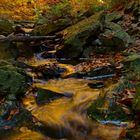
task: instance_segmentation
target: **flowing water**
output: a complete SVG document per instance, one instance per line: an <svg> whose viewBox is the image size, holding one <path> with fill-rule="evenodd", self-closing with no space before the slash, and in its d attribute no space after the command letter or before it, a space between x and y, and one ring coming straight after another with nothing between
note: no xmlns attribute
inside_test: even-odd
<svg viewBox="0 0 140 140"><path fill-rule="evenodd" d="M23 105L26 109L30 111L33 116L37 119L37 126L41 126L36 129L32 130L27 127L21 127L19 130L4 138L6 140L52 140L54 139L71 140L113 140L118 138L118 136L122 129L123 128L111 125L105 125L101 124L95 120L91 120L87 115L87 109L92 102L101 94L104 92L112 82L112 79L104 80L106 87L104 88L90 88L89 83L93 84L94 83L101 82L90 78L92 79L68 78L55 78L48 80L38 79L34 78L34 82L33 87L42 88L46 90L52 91L56 93L64 95L63 97L55 99L41 105L37 104L36 99L36 93L28 92L24 98L22 99ZM61 77L65 77L68 74L72 73L73 69L72 65L58 64L67 69L67 73L62 73ZM36 63L40 64L46 62L44 60ZM34 62L34 66L36 65Z"/></svg>

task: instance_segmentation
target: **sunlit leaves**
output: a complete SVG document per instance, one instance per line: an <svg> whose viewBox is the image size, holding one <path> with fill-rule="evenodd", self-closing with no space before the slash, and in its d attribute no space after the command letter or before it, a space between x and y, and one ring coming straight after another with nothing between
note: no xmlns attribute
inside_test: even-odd
<svg viewBox="0 0 140 140"><path fill-rule="evenodd" d="M60 13L60 12L65 14L69 9L72 9L71 12L72 15L74 15L78 12L82 12L87 10L88 8L96 5L100 5L100 6L105 4L105 0L1 0L0 3L0 16L8 18L17 19L26 19L24 20L34 19L39 16L42 12L48 13L49 8L50 9L53 10L54 14L56 13ZM69 4L68 5L68 6L65 5ZM66 6L66 10L65 8Z"/></svg>

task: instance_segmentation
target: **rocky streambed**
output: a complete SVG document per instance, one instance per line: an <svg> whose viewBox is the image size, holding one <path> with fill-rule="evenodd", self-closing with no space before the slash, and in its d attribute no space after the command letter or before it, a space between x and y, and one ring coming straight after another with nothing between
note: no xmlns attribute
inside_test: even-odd
<svg viewBox="0 0 140 140"><path fill-rule="evenodd" d="M64 139L76 140L78 139L85 140L113 140L122 139L131 140L140 138L139 130L140 98L140 56L139 13L139 4L133 3L127 7L125 11L113 12L105 11L92 16L74 25L54 34L54 27L51 35L45 34L46 26L41 25L32 29L32 33L27 31L27 24L25 29L12 23L12 22L0 20L1 35L0 38L0 122L0 140L28 140L32 139L39 140ZM135 10L131 7L135 5ZM41 36L34 36L39 34Z"/></svg>

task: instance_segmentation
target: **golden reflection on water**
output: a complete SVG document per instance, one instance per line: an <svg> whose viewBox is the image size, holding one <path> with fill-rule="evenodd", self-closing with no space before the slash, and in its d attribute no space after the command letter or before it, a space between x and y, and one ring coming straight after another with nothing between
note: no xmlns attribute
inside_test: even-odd
<svg viewBox="0 0 140 140"><path fill-rule="evenodd" d="M63 121L63 117L68 115L68 113L73 112L79 113L86 109L90 102L96 99L100 92L100 90L91 89L87 84L91 81L86 80L76 79L66 79L62 80L62 79L60 80L51 80L43 84L39 83L40 84L35 84L32 86L49 90L60 93L71 94L73 94L72 98L64 98L58 99L46 105L33 107L32 114L38 118L39 118L44 121L50 122L54 123L52 122L66 123L64 122ZM31 102L29 101L34 99L33 96L30 97L26 97L28 98L24 99L24 104L26 105L27 109L31 107L28 106L28 102ZM35 106L35 104L32 105ZM32 102L34 101L31 101Z"/></svg>
<svg viewBox="0 0 140 140"><path fill-rule="evenodd" d="M70 98L64 97L54 100L51 102L44 105L37 106L34 94L29 94L23 99L23 103L28 110L31 111L32 115L34 116L41 122L47 126L48 130L53 130L55 134L56 133L62 133L66 130L70 131L71 135L70 137L60 140L104 140L114 140L118 139L120 132L121 134L122 128L120 127L99 124L98 122L89 120L86 114L86 111L88 107L103 91L98 89L91 89L88 85L88 83L92 83L94 82L89 80L77 79L70 78L66 79L50 80L49 81L42 83L37 83L32 86L58 92L59 94L64 93L71 93L73 96ZM31 139L40 140L56 140L53 138L49 138L49 137L45 135L45 136L38 132L36 132L29 131L17 135L16 138L13 135L10 140L27 140L31 140L26 137L30 137ZM47 134L47 129L46 132Z"/></svg>

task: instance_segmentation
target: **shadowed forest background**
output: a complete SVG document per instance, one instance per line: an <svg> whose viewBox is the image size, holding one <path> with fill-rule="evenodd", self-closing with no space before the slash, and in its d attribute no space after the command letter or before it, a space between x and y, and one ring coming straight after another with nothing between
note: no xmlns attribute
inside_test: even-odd
<svg viewBox="0 0 140 140"><path fill-rule="evenodd" d="M0 140L92 140L140 140L140 0L1 0L0 3Z"/></svg>

